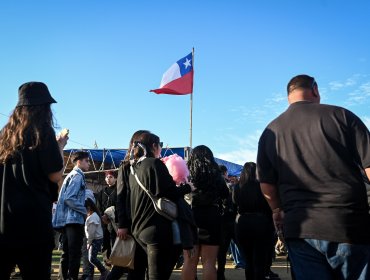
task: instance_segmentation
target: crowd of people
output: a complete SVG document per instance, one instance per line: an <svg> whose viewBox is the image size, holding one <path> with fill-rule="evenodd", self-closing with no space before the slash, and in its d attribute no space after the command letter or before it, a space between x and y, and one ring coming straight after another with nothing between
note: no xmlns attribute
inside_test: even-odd
<svg viewBox="0 0 370 280"><path fill-rule="evenodd" d="M9 279L16 264L23 279L50 279L51 264L55 230L60 233L61 253L59 278L78 280L82 259L83 265L82 279L94 280L94 271L99 270L99 280L119 280L125 273L128 280L169 280L173 270L182 258L181 280L197 280L197 264L202 263L202 280L225 280L226 256L230 246L240 251L246 280L279 279L270 269L277 238L287 246L293 279L370 279L370 215L366 189L370 176L370 133L362 121L350 111L339 107L320 104L320 94L315 79L307 75L297 75L290 80L287 87L289 107L264 130L259 141L257 162L245 162L239 178L228 176L226 167L217 165L210 147L200 145L193 148L186 164L188 176L178 183L161 158L162 143L158 136L147 130L138 130L131 137L125 157L117 171L108 171L105 175L107 186L95 194L87 187L84 174L90 167L89 154L85 151L75 151L72 156L73 170L63 179L63 150L68 140L68 134L55 135L51 103L56 103L45 84L38 82L25 83L19 87L19 101L8 122L0 133L0 251L4 258L0 267L0 279ZM134 267L112 266L109 260L116 238L123 240L133 238L135 242ZM162 213L152 197L167 199L176 205L177 217ZM96 255L104 250L103 264ZM57 202L52 215L52 203ZM59 191L58 184L63 180Z"/></svg>

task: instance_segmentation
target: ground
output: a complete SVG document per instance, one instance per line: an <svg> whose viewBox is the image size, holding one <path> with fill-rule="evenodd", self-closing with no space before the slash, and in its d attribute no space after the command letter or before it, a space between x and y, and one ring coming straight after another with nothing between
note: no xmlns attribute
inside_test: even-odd
<svg viewBox="0 0 370 280"><path fill-rule="evenodd" d="M279 274L281 280L291 280L290 272L290 268L286 260L286 257L277 257L275 261L273 262L272 271ZM225 276L227 280L240 280L244 279L244 269L235 269L233 264L231 260L228 260L226 267ZM58 279L57 275L59 270L58 266L60 255L60 251L54 251L53 255L52 274L51 280ZM180 280L181 270L177 270L175 269L172 274L171 280ZM198 267L198 280L202 279L201 275L202 269L200 264ZM95 280L99 279L99 272L96 272ZM14 277L11 279L22 279L19 277ZM120 279L126 279L125 276ZM82 268L80 272L82 275Z"/></svg>

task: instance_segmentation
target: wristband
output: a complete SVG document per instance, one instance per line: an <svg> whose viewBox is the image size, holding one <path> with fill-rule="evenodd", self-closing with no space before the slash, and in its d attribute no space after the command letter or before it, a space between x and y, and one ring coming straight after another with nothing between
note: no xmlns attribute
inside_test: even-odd
<svg viewBox="0 0 370 280"><path fill-rule="evenodd" d="M273 214L281 212L282 211L279 207L274 209L272 211Z"/></svg>

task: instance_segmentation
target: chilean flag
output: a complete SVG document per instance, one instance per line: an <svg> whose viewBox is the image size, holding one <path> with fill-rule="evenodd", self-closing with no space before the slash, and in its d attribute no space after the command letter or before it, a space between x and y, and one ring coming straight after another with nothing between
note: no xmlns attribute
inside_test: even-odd
<svg viewBox="0 0 370 280"><path fill-rule="evenodd" d="M158 94L164 94L183 95L192 93L193 89L193 61L192 52L186 56L175 63L164 73L161 81L160 88L149 91L154 92Z"/></svg>

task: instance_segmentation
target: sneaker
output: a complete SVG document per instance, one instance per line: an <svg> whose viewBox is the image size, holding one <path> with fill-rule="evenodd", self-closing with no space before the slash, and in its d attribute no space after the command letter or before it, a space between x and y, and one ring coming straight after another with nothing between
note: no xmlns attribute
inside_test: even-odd
<svg viewBox="0 0 370 280"><path fill-rule="evenodd" d="M184 260L183 255L180 255L180 256L175 266L175 269L179 269L183 266Z"/></svg>
<svg viewBox="0 0 370 280"><path fill-rule="evenodd" d="M80 278L78 279L81 280L85 280L89 277L88 276L87 274L82 274Z"/></svg>
<svg viewBox="0 0 370 280"><path fill-rule="evenodd" d="M22 279L22 277L20 272L16 272L10 279Z"/></svg>
<svg viewBox="0 0 370 280"><path fill-rule="evenodd" d="M280 279L279 275L270 270L267 274L265 278L268 279L276 279L274 280Z"/></svg>
<svg viewBox="0 0 370 280"><path fill-rule="evenodd" d="M99 280L105 280L107 277L109 273L109 271L108 270L104 270L106 271L102 272L100 277Z"/></svg>
<svg viewBox="0 0 370 280"><path fill-rule="evenodd" d="M245 267L239 264L238 264L234 266L234 269L245 269Z"/></svg>

